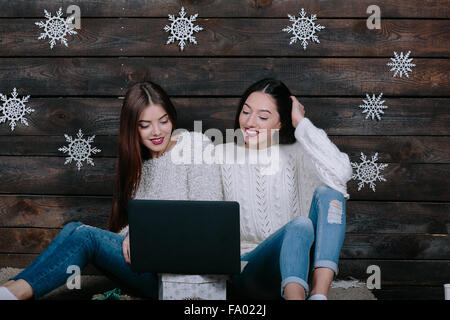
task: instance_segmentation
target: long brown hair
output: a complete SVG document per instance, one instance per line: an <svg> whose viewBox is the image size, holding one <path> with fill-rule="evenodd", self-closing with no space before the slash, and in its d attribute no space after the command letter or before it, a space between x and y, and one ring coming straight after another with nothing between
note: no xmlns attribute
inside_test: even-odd
<svg viewBox="0 0 450 320"><path fill-rule="evenodd" d="M159 104L165 109L172 124L174 130L176 127L177 114L173 105L165 91L157 84L150 82L142 82L134 85L128 89L121 109L120 122L120 128L118 140L118 156L113 195L112 209L108 221L108 229L116 233L128 224L128 210L127 212L128 201L134 196L140 182L142 173L142 165L143 161L151 158L151 152L141 143L138 128L138 121L142 112L148 105Z"/></svg>

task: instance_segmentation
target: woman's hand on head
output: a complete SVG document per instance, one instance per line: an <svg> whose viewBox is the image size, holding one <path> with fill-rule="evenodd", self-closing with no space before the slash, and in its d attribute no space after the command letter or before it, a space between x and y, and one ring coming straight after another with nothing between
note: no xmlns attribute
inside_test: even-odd
<svg viewBox="0 0 450 320"><path fill-rule="evenodd" d="M130 253L129 235L127 235L122 244L123 255L125 260L127 264L131 264Z"/></svg>
<svg viewBox="0 0 450 320"><path fill-rule="evenodd" d="M294 128L296 128L299 122L304 118L305 114L304 106L301 104L295 96L292 96L290 97L293 103L292 106L292 111L291 115L292 119L292 124Z"/></svg>

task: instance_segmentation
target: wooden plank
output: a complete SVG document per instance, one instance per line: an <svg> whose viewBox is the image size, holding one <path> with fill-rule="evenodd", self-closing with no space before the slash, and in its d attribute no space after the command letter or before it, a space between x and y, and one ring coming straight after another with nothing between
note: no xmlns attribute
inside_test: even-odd
<svg viewBox="0 0 450 320"><path fill-rule="evenodd" d="M12 84L28 95L58 96L63 95L124 95L128 87L133 83L150 79L163 87L169 95L235 95L240 96L250 84L265 77L274 77L283 80L295 95L355 95L365 97L365 93L374 94L420 96L448 96L450 89L450 75L447 71L450 65L450 59L415 59L416 66L409 78L394 78L386 63L391 60L383 58L208 58L195 58L80 58L5 58L0 60L0 92L7 93L12 91Z"/></svg>
<svg viewBox="0 0 450 320"><path fill-rule="evenodd" d="M378 202L349 200L347 204L346 232L355 234L384 233L403 234L407 233L438 234L450 234L450 203L434 203L412 202L394 202L386 201Z"/></svg>
<svg viewBox="0 0 450 320"><path fill-rule="evenodd" d="M4 267L8 267L22 269L26 268L28 266L37 258L38 254L22 254L8 253L6 254L0 253L0 268ZM103 275L103 273L91 263L88 263L81 273L83 275Z"/></svg>
<svg viewBox="0 0 450 320"><path fill-rule="evenodd" d="M38 229L26 228L18 229L8 228L6 229L0 229L0 252L5 253L40 253L48 247L51 242L57 235L60 231L60 229Z"/></svg>
<svg viewBox="0 0 450 320"><path fill-rule="evenodd" d="M105 228L111 208L112 197L84 197L52 196L0 195L0 227L62 228L69 221L79 221L96 227ZM356 201L352 200L347 202L346 233L377 234L384 233L403 234L411 233L450 234L450 203L396 202Z"/></svg>
<svg viewBox="0 0 450 320"><path fill-rule="evenodd" d="M368 154L373 154L378 153L379 161L386 163L396 162L407 163L449 163L450 145L450 137L416 137L406 136L402 137L396 136L384 136L380 137L368 136L331 136L330 138L338 147L341 151L347 153L351 159L359 159L361 152Z"/></svg>
<svg viewBox="0 0 450 320"><path fill-rule="evenodd" d="M195 34L198 45L188 45L182 52L176 44L166 45L168 33L163 30L168 21L167 19L97 19L83 18L82 28L78 30L76 35L67 35L68 48L59 42L49 51L49 40L38 40L41 31L30 19L0 19L0 30L4 30L0 36L0 43L5 44L0 49L0 56L167 56L335 56L392 57L394 51L405 53L412 50L411 57L450 57L450 24L444 20L400 20L382 19L382 29L369 30L366 25L366 20L347 19L317 20L325 29L318 33L320 44L310 42L304 51L300 43L289 45L292 35L281 30L292 23L286 18L280 19L198 19L197 24L205 29ZM155 30L152 32L141 32L141 30Z"/></svg>
<svg viewBox="0 0 450 320"><path fill-rule="evenodd" d="M385 98L386 109L381 121L368 119L359 106L366 97L362 94L360 98L339 98L309 97L297 96L305 108L305 115L318 127L323 129L330 135L356 135L365 136L374 135L391 136L410 135L450 135L450 103L448 98ZM26 116L29 126L18 124L12 133L8 124L0 125L0 136L7 135L1 139L12 139L24 135L43 136L56 135L61 136L65 134L76 133L80 128L97 136L96 141L103 139L101 135L118 136L120 109L124 99L110 98L45 98L31 97L27 105L35 110L32 114ZM226 128L233 128L236 109L240 98L206 98L171 98L178 112L178 127L194 130L194 121L202 120L202 131L215 127L225 133ZM397 149L398 143L403 145L402 138L393 137L389 142ZM418 152L417 149L426 148L418 143L411 142L411 146L403 146ZM368 138L367 143L375 148L386 149L378 144L372 145L375 141ZM112 138L101 143L116 146ZM398 155L391 158L405 161L405 157ZM409 157L416 157L414 153L403 150ZM19 96L28 94L25 90L21 90ZM27 146L22 146L16 148L26 150ZM444 154L436 158L447 158ZM13 142L21 144L20 140ZM422 162L433 161L429 159Z"/></svg>
<svg viewBox="0 0 450 320"><path fill-rule="evenodd" d="M6 253L0 253L0 267L4 267L21 268L21 269L25 268L34 261L38 255L39 254L26 254Z"/></svg>
<svg viewBox="0 0 450 320"><path fill-rule="evenodd" d="M442 177L446 177L450 176L449 167L444 164L435 164L431 165L425 164L391 164L379 173L388 181L382 182L376 181L375 193L367 184L358 192L358 180L350 180L347 185L352 198L356 200L379 200L383 201L390 200L431 201L449 201L448 183L442 180ZM352 162L360 163L361 159L352 159ZM373 155L366 154L367 158L371 159ZM415 196L411 196L413 192Z"/></svg>
<svg viewBox="0 0 450 320"><path fill-rule="evenodd" d="M111 195L116 160L107 158L94 158L95 166L84 164L84 168L79 172L74 164L64 166L64 157L0 157L0 163L3 169L1 176L3 183L0 187L0 193L50 194L87 195ZM388 182L377 182L376 193L367 186L357 192L357 181L351 180L348 185L353 200L379 200L448 201L448 193L445 188L434 188L442 183L441 176L447 176L450 166L446 164L391 164L381 172ZM417 183L423 187L419 189L415 187Z"/></svg>
<svg viewBox="0 0 450 320"><path fill-rule="evenodd" d="M376 259L435 259L446 260L450 259L450 235L410 234L347 234L345 238L341 253L341 258Z"/></svg>
<svg viewBox="0 0 450 320"><path fill-rule="evenodd" d="M64 166L65 158L49 157L1 157L0 162L8 166L8 169L4 168L0 173L0 177L5 180L3 181L0 193L44 194L67 195L87 195L112 196L116 160L107 158L92 158L96 166L92 166L84 162L82 170L77 169L76 162Z"/></svg>
<svg viewBox="0 0 450 320"><path fill-rule="evenodd" d="M380 267L381 290L389 286L440 286L448 280L447 274L450 267L450 261L446 260L372 260L350 259L339 259L339 270L338 279L346 279L350 277L357 279L365 284L368 278L374 272L367 273L367 268L372 265Z"/></svg>
<svg viewBox="0 0 450 320"><path fill-rule="evenodd" d="M341 253L343 259L355 258L360 259L440 259L438 260L450 259L450 235L410 234L358 234L347 234L344 243ZM59 229L9 228L0 228L0 252L5 253L40 253L47 247L55 236L59 233Z"/></svg>
<svg viewBox="0 0 450 320"><path fill-rule="evenodd" d="M434 287L422 286L406 286L386 286L379 290L373 290L372 292L378 300L440 300L444 300L444 290L443 285Z"/></svg>
<svg viewBox="0 0 450 320"><path fill-rule="evenodd" d="M177 15L183 5L189 16L198 12L200 17L286 17L288 13L296 15L302 7L310 13L314 13L321 17L353 17L366 18L370 15L366 13L368 6L375 4L370 0L348 0L339 2L338 6L335 1L299 0L282 1L262 0L206 0L183 2L176 0L136 0L132 1L120 0L113 1L103 0L92 1L88 0L80 0L76 3L80 8L82 17L165 17L169 14ZM448 1L436 0L416 0L404 1L386 0L381 3L377 3L381 10L382 19L396 17L405 18L416 17L423 18L450 18L450 5ZM61 6L64 13L69 6L75 4L70 0L60 0L56 2L52 0L42 0L38 1L18 0L13 1L1 0L0 5L1 9L0 17L40 17L44 15L43 10L46 9L54 12Z"/></svg>
<svg viewBox="0 0 450 320"><path fill-rule="evenodd" d="M62 152L57 150L61 147L67 144L64 136L0 136L0 143L4 149L0 151L0 155L23 156L23 155L30 156L65 156ZM118 136L98 136L96 135L92 144L101 149L101 157L116 157L117 155ZM75 138L77 131L73 130L69 135ZM84 137L92 136L85 134Z"/></svg>
<svg viewBox="0 0 450 320"><path fill-rule="evenodd" d="M0 158L0 165L2 169L0 176L2 183L0 187L0 193L15 194L83 195L111 196L115 171L116 159L94 157L95 167L85 163L79 172L75 164L64 165L64 157L23 157L5 156ZM348 189L352 200L417 201L449 201L448 187L442 185L442 177L449 177L450 165L446 164L401 164L391 163L381 173L387 181L383 182L376 182L376 193L367 185L358 192L358 184L356 180L349 180ZM359 162L359 159L350 159L355 162ZM422 188L417 188L418 184Z"/></svg>
<svg viewBox="0 0 450 320"><path fill-rule="evenodd" d="M84 131L97 135L118 135L120 122L120 110L124 101L123 97L119 98L35 98L31 97L27 105L36 111L26 116L29 126L18 124L13 131L14 135L37 135L44 136L53 135L76 134L80 128ZM0 134L12 137L10 127L6 125L0 125ZM192 104L186 101L185 104ZM205 105L209 102L204 101Z"/></svg>
<svg viewBox="0 0 450 320"><path fill-rule="evenodd" d="M333 141L341 151L346 153L353 159L359 159L361 152L368 154L373 154L378 153L379 161L385 163L394 163L398 162L405 163L450 163L450 137L446 136L442 137L405 136L329 136L331 141ZM0 145L2 145L2 149L0 149L0 156L64 156L58 149L65 144L65 138L62 136L0 136ZM101 157L116 157L117 153L117 136L96 136L93 144L97 145L102 150ZM77 131L73 129L73 137ZM226 134L222 133L225 140Z"/></svg>
<svg viewBox="0 0 450 320"><path fill-rule="evenodd" d="M79 221L89 225L101 228L106 228L108 218L110 213L112 201L112 197L70 197L64 196L60 197L48 196L0 196L0 227L21 227L44 228L61 228L69 222L75 221Z"/></svg>

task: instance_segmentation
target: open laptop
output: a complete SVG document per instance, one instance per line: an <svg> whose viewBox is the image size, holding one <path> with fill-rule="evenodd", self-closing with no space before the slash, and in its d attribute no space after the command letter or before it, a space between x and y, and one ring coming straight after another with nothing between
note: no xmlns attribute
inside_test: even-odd
<svg viewBox="0 0 450 320"><path fill-rule="evenodd" d="M131 269L136 272L140 272L184 274L240 274L240 234L239 203L229 201L190 201L168 200L129 200L128 209L130 245Z"/></svg>

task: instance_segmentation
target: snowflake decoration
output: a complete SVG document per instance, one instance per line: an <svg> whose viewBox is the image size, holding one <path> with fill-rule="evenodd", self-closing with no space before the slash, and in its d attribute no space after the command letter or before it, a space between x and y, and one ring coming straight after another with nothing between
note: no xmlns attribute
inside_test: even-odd
<svg viewBox="0 0 450 320"><path fill-rule="evenodd" d="M294 36L291 38L290 45L297 42L297 40L301 40L304 51L308 44L308 40L311 40L317 43L320 43L315 31L320 31L326 27L314 23L313 21L317 20L316 16L315 14L311 14L310 18L306 17L306 13L302 7L300 13L300 17L298 18L289 14L288 15L290 21L293 22L292 26L289 26L281 30L290 33L292 32Z"/></svg>
<svg viewBox="0 0 450 320"><path fill-rule="evenodd" d="M197 25L194 26L193 22L195 22L198 15L198 13L191 15L189 19L185 17L186 13L184 7L182 7L179 13L179 17L169 14L169 21L172 21L171 25L166 25L163 29L167 32L171 31L171 35L168 39L167 44L174 43L175 40L179 41L178 45L183 52L187 40L192 43L197 44L195 37L193 36L194 32L198 32L204 29Z"/></svg>
<svg viewBox="0 0 450 320"><path fill-rule="evenodd" d="M360 164L351 162L352 169L356 169L356 173L353 174L352 177L353 180L359 180L358 187L358 192L365 184L369 184L370 188L375 192L375 181L379 180L380 181L387 181L381 174L380 176L380 171L387 167L389 164L378 164L374 163L378 160L378 152L373 155L371 160L367 160L366 156L361 152L361 156L360 158L362 162Z"/></svg>
<svg viewBox="0 0 450 320"><path fill-rule="evenodd" d="M4 95L0 93L0 98L3 103L0 107L0 111L4 114L0 118L0 123L6 122L8 119L10 122L11 131L13 131L16 125L16 121L28 126L27 120L24 116L25 114L29 114L35 111L33 108L26 107L25 103L29 101L28 100L30 96L22 97L21 99L17 98L17 91L14 87L12 94L12 98L8 98Z"/></svg>
<svg viewBox="0 0 450 320"><path fill-rule="evenodd" d="M390 71L395 71L393 77L397 77L396 76L399 72L401 78L404 72L405 76L409 78L409 76L408 72L412 72L411 66L412 67L417 66L414 64L410 62L414 59L412 58L408 59L411 52L412 51L408 51L406 55L404 57L403 52L400 53L400 57L394 50L394 54L395 58L391 58L392 62L387 63L388 66L392 67Z"/></svg>
<svg viewBox="0 0 450 320"><path fill-rule="evenodd" d="M386 101L385 100L381 101L380 100L383 94L382 92L377 98L375 98L375 94L372 95L372 99L366 92L367 101L363 99L364 104L359 106L359 107L364 109L365 110L361 112L363 113L367 113L365 120L371 116L372 120L374 120L375 115L379 121L380 119L381 121L380 113L384 115L383 109L387 109L389 107L382 104Z"/></svg>
<svg viewBox="0 0 450 320"><path fill-rule="evenodd" d="M35 23L40 28L44 28L44 33L41 33L38 40L44 39L48 37L50 40L50 48L52 49L58 40L62 42L67 48L68 46L67 40L65 37L67 34L72 35L77 33L69 24L74 18L73 16L66 19L62 19L62 8L59 8L56 14L56 16L52 16L47 10L44 10L46 19L48 19L44 22L40 21Z"/></svg>
<svg viewBox="0 0 450 320"><path fill-rule="evenodd" d="M72 162L72 160L76 160L78 171L82 166L82 162L85 161L93 166L95 165L91 157L90 159L91 154L95 154L102 151L94 147L93 149L90 144L94 141L95 135L88 138L87 140L83 138L83 134L80 128L76 139L73 139L66 134L64 135L66 139L70 146L65 146L58 149L58 150L69 154L69 157L66 158L65 165Z"/></svg>

